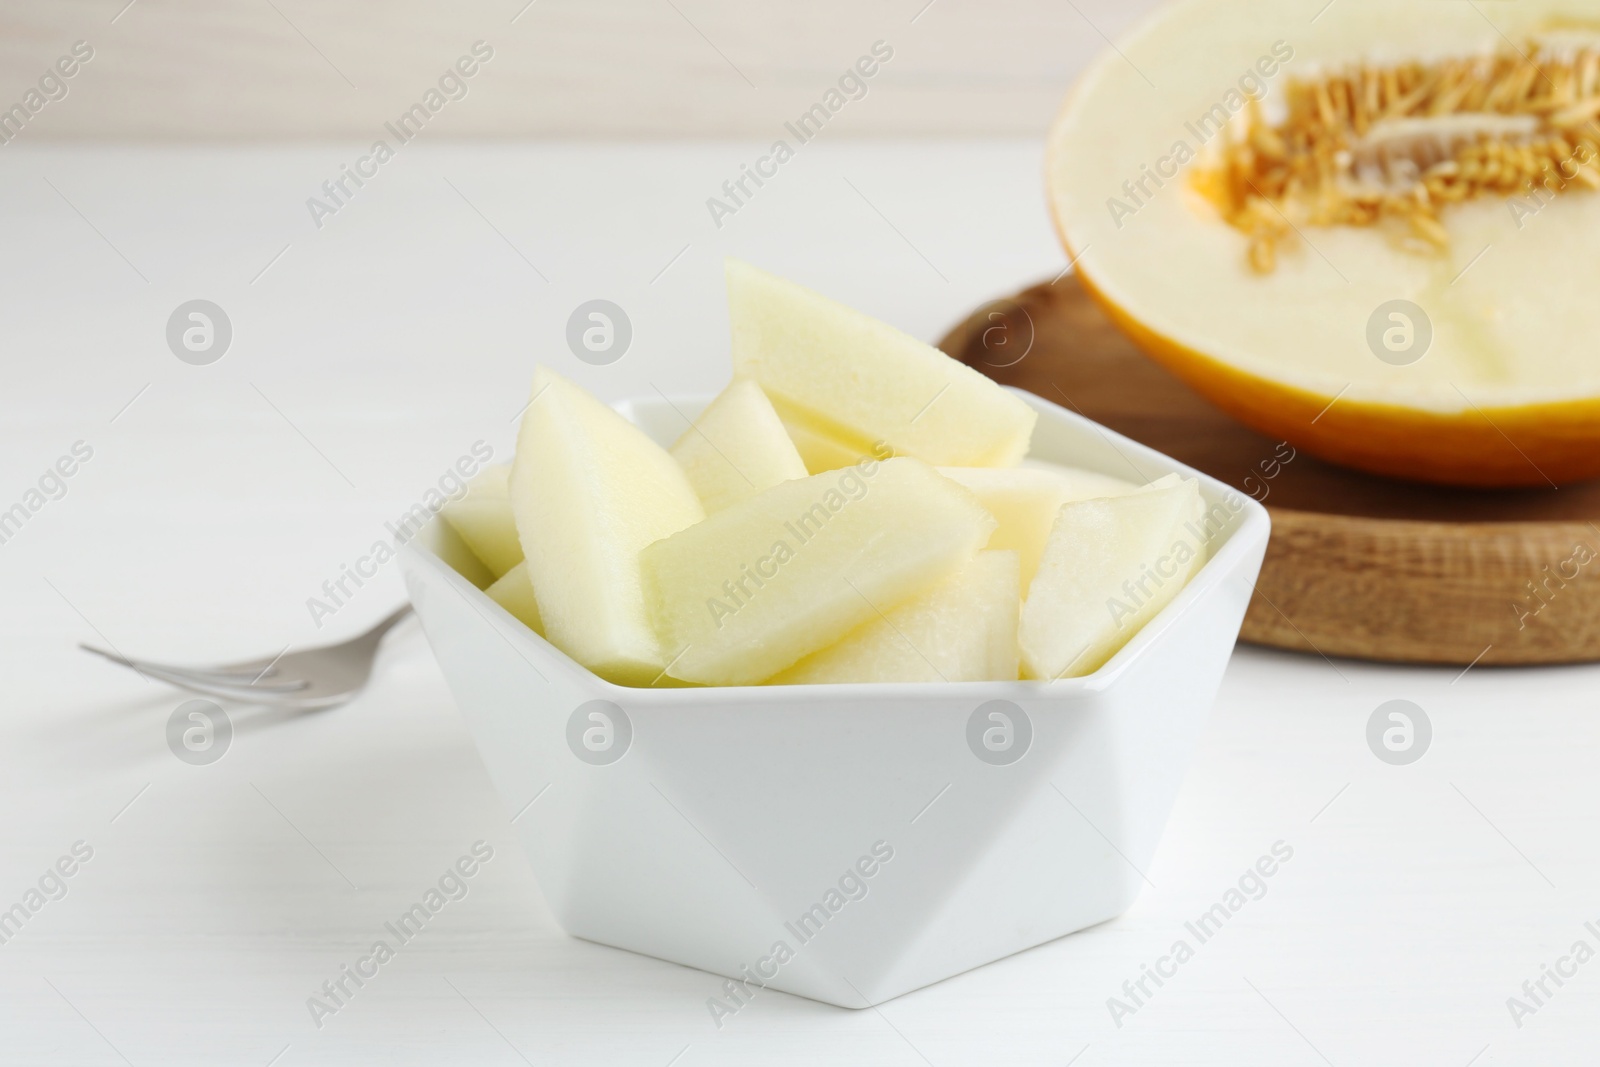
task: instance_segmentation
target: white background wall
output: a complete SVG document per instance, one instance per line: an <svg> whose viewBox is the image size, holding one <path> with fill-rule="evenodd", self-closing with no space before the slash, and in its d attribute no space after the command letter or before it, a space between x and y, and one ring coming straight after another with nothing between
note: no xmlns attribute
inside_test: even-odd
<svg viewBox="0 0 1600 1067"><path fill-rule="evenodd" d="M495 47L495 58L473 84L468 105L449 107L436 124L442 136L613 138L743 135L764 136L813 103L877 39L894 47L894 58L871 83L869 98L842 111L831 135L1035 135L1043 130L1076 72L1158 0L868 0L818 0L804 4L718 0L434 0L30 0L10 0L0 11L0 107L12 104L78 39L89 41L96 57L70 84L68 97L47 106L25 132L26 138L227 139L364 136L416 100L475 39Z"/></svg>

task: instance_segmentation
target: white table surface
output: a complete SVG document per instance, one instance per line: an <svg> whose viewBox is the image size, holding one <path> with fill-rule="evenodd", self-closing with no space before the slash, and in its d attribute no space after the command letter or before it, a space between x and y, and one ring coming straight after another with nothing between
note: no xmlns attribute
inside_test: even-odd
<svg viewBox="0 0 1600 1067"><path fill-rule="evenodd" d="M1440 1065L1593 1063L1600 962L1589 962L1518 1028L1505 1002L1579 939L1600 915L1600 669L1403 669L1239 649L1141 897L1125 917L863 1012L767 992L719 1031L704 1006L721 984L708 974L567 938L553 922L420 632L409 622L390 639L371 690L347 708L306 716L240 711L232 748L218 764L189 767L167 751L164 726L180 697L73 649L80 639L170 659L227 659L357 631L403 596L392 564L318 633L305 604L480 437L506 456L532 365L543 360L604 396L714 389L728 374L720 257L739 254L933 339L972 305L1062 268L1042 200L1037 144L810 144L718 231L703 202L762 146L408 147L318 232L303 201L361 149L344 143L291 149L5 148L0 156L0 361L0 508L9 507L78 439L94 456L0 551L4 698L0 771L0 909L10 906L79 839L95 854L0 952L0 1063L71 1064L595 1063L693 1067L713 1063ZM305 999L479 838L497 849L470 889L336 1016L315 1028ZM1294 858L1136 1014L1114 1024L1107 1002L1279 839ZM633 348L609 368L579 364L562 341L569 311L594 296L617 301L634 321ZM236 337L220 363L189 367L167 351L163 327L174 306L198 296L225 307ZM1392 697L1425 707L1436 735L1420 763L1386 766L1365 745L1368 715Z"/></svg>

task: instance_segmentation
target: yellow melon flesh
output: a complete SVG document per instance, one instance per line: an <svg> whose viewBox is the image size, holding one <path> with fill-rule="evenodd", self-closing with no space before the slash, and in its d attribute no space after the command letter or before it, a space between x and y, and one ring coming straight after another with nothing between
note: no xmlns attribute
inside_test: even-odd
<svg viewBox="0 0 1600 1067"><path fill-rule="evenodd" d="M487 588L487 595L513 616L537 633L544 635L543 622L526 563L522 560Z"/></svg>
<svg viewBox="0 0 1600 1067"><path fill-rule="evenodd" d="M884 445L876 452L841 442L824 431L813 426L806 420L791 413L781 421L809 474L819 474L853 465L866 458L888 459L893 453Z"/></svg>
<svg viewBox="0 0 1600 1067"><path fill-rule="evenodd" d="M1591 97L1600 39L1592 0L1521 0L1488 9L1468 3L1334 3L1311 19L1301 2L1261 0L1242 17L1236 0L1182 0L1166 7L1084 72L1056 120L1047 145L1049 196L1058 231L1086 287L1140 346L1222 409L1262 432L1326 459L1378 473L1451 484L1549 486L1600 476L1600 363L1591 356L1600 328L1600 302L1593 298L1600 202L1598 165L1577 156L1578 147L1600 148L1593 110L1558 133L1574 151L1566 179L1524 180L1522 160L1546 159L1557 132L1546 124ZM1423 176L1437 187L1421 190L1436 220L1409 230L1402 214L1367 226L1320 216L1314 195L1263 206L1243 177L1232 183L1261 232L1282 231L1276 248L1252 268L1252 240L1217 189L1221 147L1233 141L1266 158L1295 80L1310 82L1366 64L1380 74L1334 100L1363 102L1353 143L1327 154L1332 166L1351 166L1336 187L1395 191L1378 204L1406 204ZM1479 135L1509 149L1510 164L1485 168L1495 183L1482 193L1462 192L1468 168L1448 169L1462 144L1477 151ZM1445 62L1458 65L1410 104L1392 102L1384 78L1414 59L1427 83ZM1248 91L1262 89L1262 127L1249 134ZM1474 83L1473 69L1502 71L1499 84ZM1156 72L1161 90L1153 93L1141 72ZM1405 351L1430 330L1427 348Z"/></svg>
<svg viewBox="0 0 1600 1067"><path fill-rule="evenodd" d="M524 555L516 529L509 498L510 464L498 464L483 468L469 484L465 495L459 499L447 502L440 513L497 579L522 561Z"/></svg>
<svg viewBox="0 0 1600 1067"><path fill-rule="evenodd" d="M645 609L639 558L642 548L701 520L705 512L681 468L666 451L616 412L565 379L541 367L534 374L533 398L523 416L511 478L511 501L532 584L549 640L579 663L618 685L648 685L659 676L665 661Z"/></svg>
<svg viewBox="0 0 1600 1067"><path fill-rule="evenodd" d="M1010 466L1026 454L1036 415L1022 400L940 351L862 313L741 262L729 260L726 267L735 376L757 380L782 415L797 415L842 443L870 454L880 442L898 455L914 456L941 465Z"/></svg>
<svg viewBox="0 0 1600 1067"><path fill-rule="evenodd" d="M971 494L915 459L897 458L779 484L646 548L641 555L651 613L674 678L709 684L744 685L760 682L951 575L983 547L996 523Z"/></svg>
<svg viewBox="0 0 1600 1067"><path fill-rule="evenodd" d="M766 396L753 381L734 382L711 402L672 448L670 453L681 466L709 514L781 482L807 476L807 468Z"/></svg>
<svg viewBox="0 0 1600 1067"><path fill-rule="evenodd" d="M1031 582L1060 507L1069 501L1116 495L1134 491L1136 487L1130 483L1095 472L1063 467L1024 466L1015 468L981 468L939 467L940 473L971 490L999 524L989 543L989 548L1014 550L1019 554L1021 582L1024 589Z"/></svg>
<svg viewBox="0 0 1600 1067"><path fill-rule="evenodd" d="M838 643L814 653L769 680L770 684L1006 681L1018 678L1017 635L1020 595L1017 552L984 550L952 577L852 631Z"/></svg>
<svg viewBox="0 0 1600 1067"><path fill-rule="evenodd" d="M1046 680L1090 674L1101 666L1177 595L1204 557L1204 542L1192 528L1200 499L1196 482L1188 480L1161 488L1151 487L1121 496L1072 502L1062 505L1023 606L1019 632L1024 676Z"/></svg>

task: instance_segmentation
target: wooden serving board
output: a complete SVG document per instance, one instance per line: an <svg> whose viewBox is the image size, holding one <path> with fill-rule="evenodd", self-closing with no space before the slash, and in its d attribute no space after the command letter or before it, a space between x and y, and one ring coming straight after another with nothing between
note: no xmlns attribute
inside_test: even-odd
<svg viewBox="0 0 1600 1067"><path fill-rule="evenodd" d="M1292 650L1376 660L1460 665L1565 663L1600 660L1600 481L1557 489L1484 491L1399 482L1334 466L1237 424L1136 349L1070 275L980 308L949 333L940 348L999 382L1027 389L1206 472L1265 503L1274 526L1264 566L1241 633L1245 641Z"/></svg>

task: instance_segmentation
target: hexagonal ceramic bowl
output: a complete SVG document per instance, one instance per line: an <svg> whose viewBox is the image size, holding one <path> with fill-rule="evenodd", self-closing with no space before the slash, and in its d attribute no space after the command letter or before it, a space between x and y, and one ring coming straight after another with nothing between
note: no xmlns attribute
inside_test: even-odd
<svg viewBox="0 0 1600 1067"><path fill-rule="evenodd" d="M632 689L602 681L512 618L447 563L462 547L438 521L402 553L405 576L417 613L555 916L571 935L733 978L709 984L707 993L734 1011L761 985L845 1007L865 1007L1114 917L1134 901L1228 661L1268 540L1266 510L1215 480L1030 394L1019 394L1040 413L1032 454L1134 480L1176 471L1199 478L1205 500L1228 519L1211 543L1212 558L1181 594L1100 670L1087 677L1051 682ZM618 409L665 445L675 439L706 399L623 403Z"/></svg>

